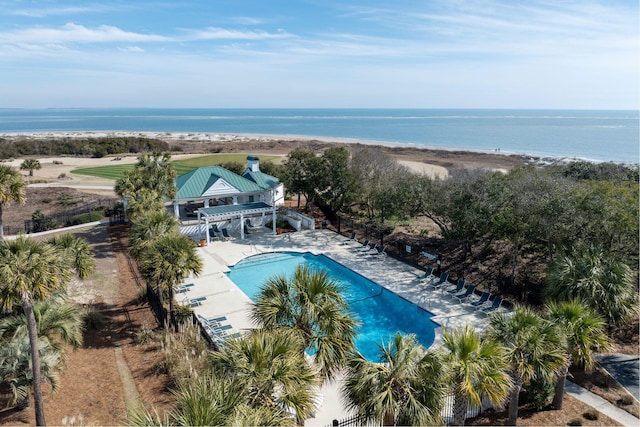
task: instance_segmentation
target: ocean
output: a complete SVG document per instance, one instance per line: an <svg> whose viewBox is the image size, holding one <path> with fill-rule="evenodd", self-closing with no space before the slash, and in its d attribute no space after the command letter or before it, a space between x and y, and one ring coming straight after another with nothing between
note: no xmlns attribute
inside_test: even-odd
<svg viewBox="0 0 640 427"><path fill-rule="evenodd" d="M568 157L590 160L638 163L640 159L639 111L569 110L502 110L468 109L168 109L128 108L88 109L0 109L0 133L110 131L293 135L336 138L439 149L525 154L542 157Z"/></svg>

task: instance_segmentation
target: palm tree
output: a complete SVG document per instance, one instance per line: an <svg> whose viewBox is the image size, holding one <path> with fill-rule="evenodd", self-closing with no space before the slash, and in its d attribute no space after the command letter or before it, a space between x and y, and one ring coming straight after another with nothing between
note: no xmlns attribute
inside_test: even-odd
<svg viewBox="0 0 640 427"><path fill-rule="evenodd" d="M46 301L34 302L33 308L38 328L39 342L38 346L41 357L41 368L44 379L50 382L55 392L57 385L57 372L61 370L66 362L66 352L63 343L72 344L75 348L82 344L83 321L81 311L77 305L68 302L60 295L55 295ZM29 343L26 317L21 313L7 316L0 319L0 341L4 350L0 359L0 378L10 383L13 393L12 403L26 401L30 395L29 391L33 385L29 357ZM22 368L21 373L17 368Z"/></svg>
<svg viewBox="0 0 640 427"><path fill-rule="evenodd" d="M53 350L60 353L64 362L66 354L63 343L70 344L77 348L82 344L84 327L82 310L78 305L68 302L63 294L54 294L50 299L33 303L33 310L38 328L37 332L40 341L46 341ZM21 313L0 318L0 339L27 339L28 337L26 317Z"/></svg>
<svg viewBox="0 0 640 427"><path fill-rule="evenodd" d="M14 168L0 163L0 239L4 239L4 230L2 218L4 207L9 205L13 202L24 203L25 199L25 185L19 173Z"/></svg>
<svg viewBox="0 0 640 427"><path fill-rule="evenodd" d="M141 262L143 276L148 280L157 284L159 294L167 291L169 298L171 322L178 332L178 325L175 321L173 290L175 286L181 282L190 274L198 275L202 271L203 263L196 250L196 245L188 236L175 232L171 232L154 239L151 245L142 253Z"/></svg>
<svg viewBox="0 0 640 427"><path fill-rule="evenodd" d="M534 379L540 379L550 383L555 380L560 370L566 362L566 358L562 336L556 325L535 313L529 308L517 306L512 313L491 313L490 318L490 324L487 334L489 338L501 343L508 348L507 357L510 366L513 382L509 405L509 411L507 425L516 425L518 413L519 394L523 386Z"/></svg>
<svg viewBox="0 0 640 427"><path fill-rule="evenodd" d="M7 383L11 389L12 397L8 405L16 405L20 408L28 408L29 400L34 383L32 364L31 349L27 335L10 339L8 338L0 340L0 383ZM47 341L39 341L38 346L40 364L41 379L49 383L54 391L58 389L58 372L62 369L63 363L60 352L53 349Z"/></svg>
<svg viewBox="0 0 640 427"><path fill-rule="evenodd" d="M383 425L430 425L442 423L440 412L445 394L444 376L445 368L439 354L435 352L427 352L418 342L415 336L396 334L387 345L380 345L380 359L378 363L366 360L361 354L354 354L349 360L342 389L342 394L349 409L355 410L360 418L376 423L382 421Z"/></svg>
<svg viewBox="0 0 640 427"><path fill-rule="evenodd" d="M173 393L176 401L174 409L162 416L157 411L149 412L145 410L135 413L130 421L135 426L213 426L217 425L250 426L291 426L291 416L287 415L283 410L271 407L252 407L246 401L248 389L245 384L234 378L223 378L208 372L188 381L182 381Z"/></svg>
<svg viewBox="0 0 640 427"><path fill-rule="evenodd" d="M34 159L30 158L32 159L26 159L21 163L20 168L22 170L28 170L29 172L29 176L32 177L33 175L33 171L41 169L41 164L38 159Z"/></svg>
<svg viewBox="0 0 640 427"><path fill-rule="evenodd" d="M151 211L137 217L131 224L129 235L129 251L133 257L137 259L144 250L151 242L154 239L164 234L178 231L178 220L165 209Z"/></svg>
<svg viewBox="0 0 640 427"><path fill-rule="evenodd" d="M575 253L560 257L550 265L548 270L546 296L553 301L566 301L576 298L582 300L603 317L609 326L619 325L638 312L637 282L630 267L616 257L604 253L601 249L593 247L578 247Z"/></svg>
<svg viewBox="0 0 640 427"><path fill-rule="evenodd" d="M171 155L168 153L163 153L156 151L151 154L145 153L139 157L135 169L141 173L142 181L142 187L157 192L161 197L165 197L171 199L175 197L177 190L175 183L176 176L176 172L171 162Z"/></svg>
<svg viewBox="0 0 640 427"><path fill-rule="evenodd" d="M140 188L136 193L129 197L126 211L127 215L130 220L135 220L140 216L145 214L151 211L155 212L163 210L166 210L164 203L164 199L162 197L157 191L145 188Z"/></svg>
<svg viewBox="0 0 640 427"><path fill-rule="evenodd" d="M220 352L213 352L210 357L214 373L219 377L237 380L239 384L244 384L245 390L242 399L250 407L265 407L274 410L286 410L295 414L299 422L303 422L311 413L314 406L312 390L320 382L316 372L307 361L303 352L304 341L297 331L282 329L274 330L256 329L243 338L228 340L222 347Z"/></svg>
<svg viewBox="0 0 640 427"><path fill-rule="evenodd" d="M610 347L610 341L606 334L606 324L603 319L582 302L575 300L548 303L546 317L559 326L566 339L567 363L563 366L557 379L553 404L556 409L561 410L563 405L563 400L566 378L571 362L588 371L592 370L594 363L594 355L596 351L607 351Z"/></svg>
<svg viewBox="0 0 640 427"><path fill-rule="evenodd" d="M164 198L171 199L175 197L177 190L175 183L176 173L170 161L171 157L169 153L154 152L153 154L142 154L133 170L125 171L122 177L115 182L114 191L124 199L127 216L135 216L147 210L158 210L164 208Z"/></svg>
<svg viewBox="0 0 640 427"><path fill-rule="evenodd" d="M71 234L68 233L55 236L47 240L47 242L58 249L58 253L64 254L73 268L76 275L81 279L86 279L93 273L95 266L93 252L89 244L86 239L76 237Z"/></svg>
<svg viewBox="0 0 640 427"><path fill-rule="evenodd" d="M32 360L33 381L36 421L37 425L46 425L43 405L41 383L42 385L41 368L38 346L37 324L33 309L33 302L45 300L54 292L64 289L70 278L70 268L63 258L58 255L54 247L44 242L36 241L24 236L20 236L12 241L0 241L0 307L4 310L12 310L16 305L21 305L27 320L27 327Z"/></svg>
<svg viewBox="0 0 640 427"><path fill-rule="evenodd" d="M290 280L284 275L275 276L267 280L259 292L250 315L255 323L267 329L290 328L298 331L302 335L307 353L313 354L313 358L320 371L323 378L331 380L345 363L347 355L353 351L357 323L352 316L342 295L342 287L328 276L325 270L311 270L305 265L299 265Z"/></svg>
<svg viewBox="0 0 640 427"><path fill-rule="evenodd" d="M453 425L464 425L468 405L476 407L482 405L482 396L486 394L494 407L502 406L509 395L509 391L512 386L511 378L507 372L508 364L506 357L507 349L503 346L489 339L484 339L472 328L468 326L451 331L444 330L442 347L446 351L444 358L449 374L449 381L454 385L454 414Z"/></svg>

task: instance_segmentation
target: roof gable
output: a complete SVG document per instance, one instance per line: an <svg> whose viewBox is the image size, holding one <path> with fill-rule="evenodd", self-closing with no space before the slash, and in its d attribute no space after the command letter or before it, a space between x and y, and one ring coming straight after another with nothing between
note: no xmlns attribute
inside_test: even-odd
<svg viewBox="0 0 640 427"><path fill-rule="evenodd" d="M202 195L206 197L222 195L228 195L235 194L239 193L238 189L234 187L227 182L222 178L217 179Z"/></svg>

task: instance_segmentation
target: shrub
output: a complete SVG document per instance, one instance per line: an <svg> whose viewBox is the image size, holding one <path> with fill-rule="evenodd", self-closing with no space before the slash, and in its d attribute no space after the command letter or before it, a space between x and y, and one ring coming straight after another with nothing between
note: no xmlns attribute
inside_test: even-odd
<svg viewBox="0 0 640 427"><path fill-rule="evenodd" d="M51 217L46 216L42 211L36 210L32 215L33 229L31 231L35 233L49 230L57 228L58 226L57 222Z"/></svg>
<svg viewBox="0 0 640 427"><path fill-rule="evenodd" d="M62 193L58 196L57 200L57 204L59 205L66 206L71 206L75 205L79 203L79 200L75 199L70 195L67 193Z"/></svg>
<svg viewBox="0 0 640 427"><path fill-rule="evenodd" d="M193 311L189 305L184 305L176 304L174 308L174 314L178 323L183 324L193 316Z"/></svg>
<svg viewBox="0 0 640 427"><path fill-rule="evenodd" d="M67 177L66 173L62 173L58 175L58 179L66 179Z"/></svg>
<svg viewBox="0 0 640 427"><path fill-rule="evenodd" d="M189 322L185 326L181 334L175 334L164 332L165 335L162 340L162 351L163 359L162 366L165 372L177 383L188 380L199 373L204 372L210 368L208 364L208 355L209 351L206 339L202 337L200 327Z"/></svg>
<svg viewBox="0 0 640 427"><path fill-rule="evenodd" d="M597 377L594 381L594 383L597 387L605 389L608 389L609 387L609 383L606 377Z"/></svg>
<svg viewBox="0 0 640 427"><path fill-rule="evenodd" d="M100 220L104 217L104 211L94 211L74 216L67 221L66 226L70 226L82 224Z"/></svg>
<svg viewBox="0 0 640 427"><path fill-rule="evenodd" d="M156 334L154 330L145 322L136 333L134 339L137 344L146 344L151 342L155 340Z"/></svg>
<svg viewBox="0 0 640 427"><path fill-rule="evenodd" d="M632 396L625 394L621 395L620 395L618 400L617 401L618 404L625 406L632 405L634 402L634 400Z"/></svg>
<svg viewBox="0 0 640 427"><path fill-rule="evenodd" d="M285 218L277 218L276 223L276 227L282 229L289 229L293 230L294 229ZM271 220L270 220L266 222L265 227L270 228L272 228L273 221Z"/></svg>
<svg viewBox="0 0 640 427"><path fill-rule="evenodd" d="M539 411L547 406L554 395L554 383L548 383L543 380L532 380L523 392L521 396L522 402L530 403Z"/></svg>
<svg viewBox="0 0 640 427"><path fill-rule="evenodd" d="M575 419L571 419L567 424L569 426L582 426L582 420L579 418L573 418Z"/></svg>
<svg viewBox="0 0 640 427"><path fill-rule="evenodd" d="M103 326L105 322L105 318L102 312L97 309L94 304L88 304L83 307L82 313L85 326L87 329L98 330Z"/></svg>
<svg viewBox="0 0 640 427"><path fill-rule="evenodd" d="M63 162L58 160L54 160L52 163L55 165L63 165Z"/></svg>
<svg viewBox="0 0 640 427"><path fill-rule="evenodd" d="M599 419L599 412L596 410L594 408L583 413L583 417L588 420L594 421Z"/></svg>

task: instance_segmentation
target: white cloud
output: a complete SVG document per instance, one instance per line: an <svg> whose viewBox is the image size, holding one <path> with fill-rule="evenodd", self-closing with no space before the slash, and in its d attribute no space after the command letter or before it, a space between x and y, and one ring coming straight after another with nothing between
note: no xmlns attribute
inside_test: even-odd
<svg viewBox="0 0 640 427"><path fill-rule="evenodd" d="M30 43L34 44L67 43L95 43L118 42L150 42L167 41L167 37L151 34L143 34L125 31L114 26L102 25L94 29L81 25L73 23L68 23L63 26L57 28L37 27L9 32L0 32L0 43Z"/></svg>
<svg viewBox="0 0 640 427"><path fill-rule="evenodd" d="M130 46L126 47L122 47L117 50L119 50L123 52L127 52L136 53L145 52L143 51L145 50L138 46Z"/></svg>
<svg viewBox="0 0 640 427"><path fill-rule="evenodd" d="M247 16L239 16L237 17L231 18L230 21L236 24L241 25L260 25L265 24L266 20L262 18L251 17Z"/></svg>
<svg viewBox="0 0 640 427"><path fill-rule="evenodd" d="M66 16L78 14L84 14L109 11L114 8L104 5L91 5L89 6L69 6L54 8L35 7L30 9L22 9L6 10L5 13L9 15L33 18L42 18L52 16Z"/></svg>
<svg viewBox="0 0 640 427"><path fill-rule="evenodd" d="M187 31L186 39L193 40L256 40L279 39L284 39L294 37L296 37L284 31L280 31L273 33L262 31L231 30L229 29L213 27L209 27L203 30L191 30Z"/></svg>

